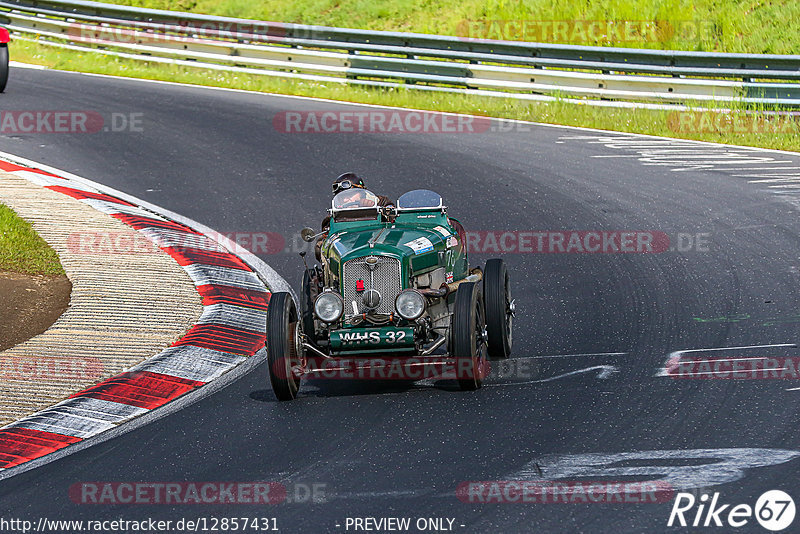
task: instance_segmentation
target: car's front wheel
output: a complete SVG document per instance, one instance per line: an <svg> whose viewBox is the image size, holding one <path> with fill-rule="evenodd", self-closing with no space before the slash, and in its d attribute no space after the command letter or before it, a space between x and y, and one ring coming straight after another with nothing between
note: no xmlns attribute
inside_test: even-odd
<svg viewBox="0 0 800 534"><path fill-rule="evenodd" d="M484 306L481 284L469 282L460 283L456 293L455 306L452 322L452 345L451 356L455 359L457 379L461 390L476 390L482 386L483 380L488 373L487 349Z"/></svg>
<svg viewBox="0 0 800 534"><path fill-rule="evenodd" d="M0 92L4 92L7 82L9 74L9 50L7 44L2 44L4 45L0 45Z"/></svg>
<svg viewBox="0 0 800 534"><path fill-rule="evenodd" d="M279 401L296 399L301 379L295 373L295 369L299 364L298 352L299 348L299 328L301 328L294 301L288 292L280 292L271 294L267 315L267 336L266 345L270 379L273 390Z"/></svg>

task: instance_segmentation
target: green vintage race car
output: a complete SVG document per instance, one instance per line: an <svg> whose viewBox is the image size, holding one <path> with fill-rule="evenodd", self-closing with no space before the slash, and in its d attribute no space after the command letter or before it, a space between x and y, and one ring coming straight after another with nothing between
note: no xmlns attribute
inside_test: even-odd
<svg viewBox="0 0 800 534"><path fill-rule="evenodd" d="M459 221L449 217L440 195L430 190L413 190L401 196L395 206L380 206L378 196L365 189L351 189L337 194L332 201L329 230L321 235L306 227L301 234L308 243L318 239L320 265L305 269L298 306L289 292L273 293L268 306L266 344L271 385L279 401L295 399L303 375L321 371L321 364L389 357L407 361L409 365L452 365L461 390L479 389L488 370L487 360L509 358L512 346L512 322L515 308L507 269L501 259L488 260L485 269L469 268L465 233Z"/></svg>

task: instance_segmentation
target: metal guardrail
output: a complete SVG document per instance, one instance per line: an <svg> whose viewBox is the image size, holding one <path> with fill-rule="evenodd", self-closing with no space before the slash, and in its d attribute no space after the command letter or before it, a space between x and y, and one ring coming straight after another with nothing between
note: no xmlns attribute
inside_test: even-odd
<svg viewBox="0 0 800 534"><path fill-rule="evenodd" d="M107 54L156 61L277 76L374 85L471 92L525 98L537 95L678 103L743 101L748 103L800 106L800 56L712 53L581 46L488 40L408 33L374 31L279 23L140 8L79 0L0 0L0 21L16 34L33 34L40 43L70 48L90 47Z"/></svg>

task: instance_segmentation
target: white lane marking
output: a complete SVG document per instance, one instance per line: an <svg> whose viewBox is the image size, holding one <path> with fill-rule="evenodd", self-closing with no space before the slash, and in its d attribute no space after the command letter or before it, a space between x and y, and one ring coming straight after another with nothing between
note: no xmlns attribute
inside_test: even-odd
<svg viewBox="0 0 800 534"><path fill-rule="evenodd" d="M632 154L630 155L594 155L590 157L592 158L637 158L640 156L636 154Z"/></svg>
<svg viewBox="0 0 800 534"><path fill-rule="evenodd" d="M769 348L797 348L797 344L786 343L778 344L754 345L744 346L720 347L699 349L689 349L671 352L667 357L663 367L659 369L655 376L660 377L664 376L671 377L670 371L676 368L680 363L681 358L685 354L703 352L710 352L730 350L747 350Z"/></svg>
<svg viewBox="0 0 800 534"><path fill-rule="evenodd" d="M739 171L756 171L754 170L764 171L768 170L770 171L791 170L795 170L800 169L800 167L743 167L741 168L729 168L726 170ZM770 162L770 164L789 163L785 161L782 162L777 161L773 162Z"/></svg>
<svg viewBox="0 0 800 534"><path fill-rule="evenodd" d="M746 156L733 154L720 154L715 157L725 157L730 156L729 159L709 160L704 161L701 159L697 161L685 162L686 166L696 167L700 165L703 168L712 168L718 165L726 165L741 164L749 161L755 163L760 163L770 161L769 158L757 158L750 156L750 159L746 159ZM639 158L645 165L658 165L663 166L678 165L682 162L670 161L656 161L656 158ZM673 171L682 171L688 169L680 168L673 169Z"/></svg>
<svg viewBox="0 0 800 534"><path fill-rule="evenodd" d="M644 148L639 150L640 153L649 155L668 154L700 154L713 155L723 153L730 153L747 154L747 152L738 151L738 152L731 151L725 152L721 152L717 147L706 147L702 148L692 147L688 147L684 145L678 145L674 147L670 147L670 145L665 145L662 147L652 147Z"/></svg>
<svg viewBox="0 0 800 534"><path fill-rule="evenodd" d="M48 67L40 65L30 64L15 61L11 60L13 61L9 61L9 66L22 69L37 70L48 70Z"/></svg>
<svg viewBox="0 0 800 534"><path fill-rule="evenodd" d="M663 141L650 137L645 141L633 136L624 137L619 134L615 136L560 136L559 141L571 139L584 141L588 144L600 144L609 150L624 151L616 154L605 154L589 156L593 158L627 158L637 160L641 165L669 167L671 172L722 171L730 176L752 178L749 183L775 183L787 185L766 186L773 195L781 195L781 199L800 209L800 198L798 194L800 178L796 173L798 161L782 160L766 155L757 154L753 147L738 147L729 145L699 144L686 140L667 139ZM764 152L788 154L780 151L760 150Z"/></svg>
<svg viewBox="0 0 800 534"><path fill-rule="evenodd" d="M770 178L768 177L796 177L800 176L800 174L796 171L792 171L789 168L785 169L790 172L764 172L754 173L736 174L732 176L739 176L746 177L748 176Z"/></svg>
<svg viewBox="0 0 800 534"><path fill-rule="evenodd" d="M646 159L656 159L672 163L672 160L677 160L676 163L681 163L685 160L696 159L707 159L712 157L751 158L752 156L748 154L743 154L732 152L713 152L691 151L682 151L682 154L665 154L646 151L641 154Z"/></svg>
<svg viewBox="0 0 800 534"><path fill-rule="evenodd" d="M748 183L777 183L798 181L800 179L800 175L780 175L774 174L760 175L747 174L743 175L732 175L738 177L764 177L768 176L779 177L781 178L768 178L757 180L749 180Z"/></svg>
<svg viewBox="0 0 800 534"><path fill-rule="evenodd" d="M567 140L583 140L590 144L605 144L608 148L623 149L633 149L640 147L656 146L660 144L665 146L700 147L709 147L726 148L756 152L765 152L785 156L789 155L800 156L799 152L753 147L749 147L727 144L659 136L602 130L581 127L565 126L566 129L597 132L603 135L582 135L562 136L558 139ZM796 163L793 161L770 161L769 164L790 163ZM538 126L561 127L560 125L533 123ZM519 121L524 123L527 121Z"/></svg>
<svg viewBox="0 0 800 534"><path fill-rule="evenodd" d="M599 371L596 379L607 379L613 374L619 371L616 366L608 365L598 365L557 375L552 377L527 381L519 382L484 384L484 387L498 387L515 386L540 383L545 383L576 375L594 371Z"/></svg>
<svg viewBox="0 0 800 534"><path fill-rule="evenodd" d="M791 388L784 390L787 391L795 391L800 390L800 387L796 387L798 388Z"/></svg>

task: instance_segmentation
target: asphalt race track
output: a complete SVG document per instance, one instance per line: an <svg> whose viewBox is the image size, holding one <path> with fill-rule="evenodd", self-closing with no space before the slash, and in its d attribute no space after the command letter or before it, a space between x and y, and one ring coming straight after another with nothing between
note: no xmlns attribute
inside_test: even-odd
<svg viewBox="0 0 800 534"><path fill-rule="evenodd" d="M511 273L518 306L513 357L477 392L463 393L447 380L406 383L322 380L305 383L297 402L275 402L264 365L225 389L185 409L122 436L0 483L0 517L96 520L274 517L281 532L355 532L347 518L449 518L459 532L673 532L703 529L667 527L673 499L658 503L468 503L455 497L461 482L510 480L605 481L657 480L697 496L719 492L719 503L754 505L763 492L779 488L800 498L800 382L790 379L710 379L697 373L681 378L665 376L664 363L689 356L727 362L800 356L800 199L793 194L800 156L534 125L496 128L482 133L280 133L272 126L275 115L287 111L347 111L349 106L324 102L13 68L1 110L88 110L140 120L141 132L1 134L0 149L92 179L162 206L226 233L276 232L289 240L304 226L317 227L330 201L330 181L348 169L363 174L372 190L395 198L413 188L435 188L468 230L499 232L664 232L672 249L657 253L502 253ZM284 484L295 502L266 506L242 504L79 504L70 499L70 486L90 481L139 482L275 481ZM290 282L298 285L302 262L295 252L258 254ZM753 518L737 532L767 532ZM303 499L303 491L316 483L317 499ZM499 254L474 253L473 265ZM677 351L721 348L726 350L686 353Z"/></svg>

